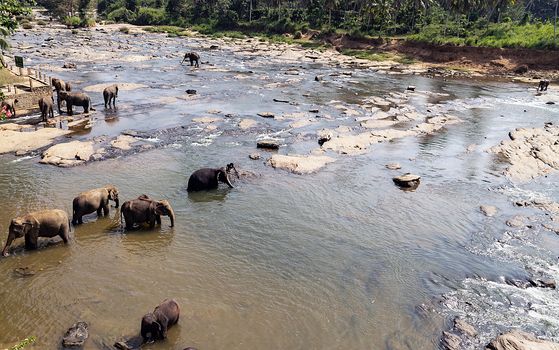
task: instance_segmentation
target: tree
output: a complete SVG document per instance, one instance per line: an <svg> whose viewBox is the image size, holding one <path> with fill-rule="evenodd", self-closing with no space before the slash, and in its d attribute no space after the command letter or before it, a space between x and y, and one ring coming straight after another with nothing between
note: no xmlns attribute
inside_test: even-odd
<svg viewBox="0 0 559 350"><path fill-rule="evenodd" d="M91 0L79 0L78 10L79 16L82 21L85 21L87 18L88 11L91 3Z"/></svg>
<svg viewBox="0 0 559 350"><path fill-rule="evenodd" d="M25 15L29 14L31 11L29 7L35 3L29 1L13 0L0 0L0 27L6 28L8 31L12 31L17 27L18 23L15 16Z"/></svg>

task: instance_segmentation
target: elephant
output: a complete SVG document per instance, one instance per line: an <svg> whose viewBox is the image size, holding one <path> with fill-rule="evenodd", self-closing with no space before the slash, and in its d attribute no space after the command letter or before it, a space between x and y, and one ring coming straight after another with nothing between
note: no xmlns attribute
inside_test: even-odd
<svg viewBox="0 0 559 350"><path fill-rule="evenodd" d="M192 173L188 181L187 191L191 192L214 189L218 189L218 184L220 181L226 184L231 188L233 188L228 176L231 170L234 170L238 179L239 175L232 162L224 168L203 168L196 171Z"/></svg>
<svg viewBox="0 0 559 350"><path fill-rule="evenodd" d="M547 91L549 84L549 80L542 80L539 82L538 91Z"/></svg>
<svg viewBox="0 0 559 350"><path fill-rule="evenodd" d="M115 105L116 97L118 97L118 93L119 89L118 90L118 85L115 84L105 88L103 91L104 102L105 104L105 108L107 108L107 103L110 109L111 103L111 99L113 104L113 108L117 108L116 107Z"/></svg>
<svg viewBox="0 0 559 350"><path fill-rule="evenodd" d="M171 222L170 227L174 227L175 217L174 212L169 202L165 200L156 201L143 194L136 199L124 202L121 209L121 214L124 218L126 229L131 230L135 223L141 224L147 222L152 230L155 226L155 223L161 224L161 215L169 216Z"/></svg>
<svg viewBox="0 0 559 350"><path fill-rule="evenodd" d="M69 242L70 224L67 213L62 210L54 209L52 210L43 210L29 213L23 216L17 217L11 220L7 241L2 252L2 256L8 256L8 249L15 238L20 238L25 236L25 248L29 250L37 249L38 237L50 237L60 236L65 243Z"/></svg>
<svg viewBox="0 0 559 350"><path fill-rule="evenodd" d="M68 82L64 82L63 80L56 78L52 78L52 84L54 87L56 92L65 91L70 92L72 88L70 83Z"/></svg>
<svg viewBox="0 0 559 350"><path fill-rule="evenodd" d="M89 96L84 93L72 92L60 91L58 95L59 99L58 102L65 101L67 106L67 114L72 116L72 107L75 105L84 107L84 113L89 113L90 109L94 111L96 110L91 106L91 100Z"/></svg>
<svg viewBox="0 0 559 350"><path fill-rule="evenodd" d="M6 107L8 111L12 114L12 118L14 118L16 115L15 104L19 102L18 99L6 99L8 100L3 100L0 105L1 109L2 108Z"/></svg>
<svg viewBox="0 0 559 350"><path fill-rule="evenodd" d="M48 117L53 118L54 118L53 106L54 106L54 99L52 94L50 98L46 97L42 97L38 102L41 113L42 121L46 122L48 118Z"/></svg>
<svg viewBox="0 0 559 350"><path fill-rule="evenodd" d="M173 299L166 299L158 305L153 311L143 316L141 323L141 329L140 333L144 343L148 343L160 340L166 339L168 329L172 326L178 323L180 312L180 305Z"/></svg>
<svg viewBox="0 0 559 350"><path fill-rule="evenodd" d="M96 211L98 216L109 214L109 200L115 201L115 208L119 208L119 202L118 189L113 185L106 185L106 186L80 193L73 201L73 212L72 225L83 224L82 216L92 213Z"/></svg>
<svg viewBox="0 0 559 350"><path fill-rule="evenodd" d="M195 67L199 67L199 63L200 57L197 53L191 52L187 52L189 53L186 53L182 61L181 60L181 64L185 62L188 58L190 62L190 66L193 66L195 62Z"/></svg>

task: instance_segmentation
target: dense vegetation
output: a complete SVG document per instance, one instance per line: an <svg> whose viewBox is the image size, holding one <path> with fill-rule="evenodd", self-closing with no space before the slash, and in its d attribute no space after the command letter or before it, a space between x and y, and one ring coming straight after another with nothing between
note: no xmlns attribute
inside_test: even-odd
<svg viewBox="0 0 559 350"><path fill-rule="evenodd" d="M105 0L38 0L39 4L44 5L62 18L70 14L69 24L86 23L93 10L106 20L144 25L171 25L183 27L194 26L208 32L219 30L230 30L279 34L305 32L309 29L320 30L324 36L335 32L346 33L354 37L410 35L412 39L437 43L445 43L492 46L551 48L555 47L554 25L556 20L559 0L345 0Z"/></svg>

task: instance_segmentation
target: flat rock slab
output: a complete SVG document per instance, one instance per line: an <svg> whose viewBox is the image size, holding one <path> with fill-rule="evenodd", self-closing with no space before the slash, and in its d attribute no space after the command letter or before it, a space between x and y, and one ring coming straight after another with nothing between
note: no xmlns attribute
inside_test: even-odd
<svg viewBox="0 0 559 350"><path fill-rule="evenodd" d="M106 83L87 86L83 89L84 91L89 92L103 92L103 90L107 87L117 84L119 89L119 93L121 91L128 91L140 89L144 88L148 88L148 86L143 84L129 83L114 82L112 83Z"/></svg>
<svg viewBox="0 0 559 350"><path fill-rule="evenodd" d="M128 151L126 150L130 150L133 148L133 144L139 141L137 138L127 135L119 135L116 139L110 142L111 146L117 149L123 150Z"/></svg>
<svg viewBox="0 0 559 350"><path fill-rule="evenodd" d="M240 129L245 130L249 129L256 126L258 123L255 121L251 119L242 119L239 123L238 125Z"/></svg>
<svg viewBox="0 0 559 350"><path fill-rule="evenodd" d="M75 324L70 328L68 329L63 338L62 343L63 346L69 348L75 348L83 346L88 337L88 323L81 321Z"/></svg>
<svg viewBox="0 0 559 350"><path fill-rule="evenodd" d="M90 160L96 154L101 156L105 153L103 148L96 149L94 141L73 141L71 142L58 144L51 147L42 153L42 158L40 162L41 163L54 165L62 167L69 167L82 164Z"/></svg>
<svg viewBox="0 0 559 350"><path fill-rule="evenodd" d="M418 184L419 186L420 180L420 176L409 173L407 173L393 178L393 182L397 185L401 187L417 187Z"/></svg>
<svg viewBox="0 0 559 350"><path fill-rule="evenodd" d="M280 144L279 141L273 140L262 140L257 142L257 148L261 148L266 149L276 150L280 148Z"/></svg>
<svg viewBox="0 0 559 350"><path fill-rule="evenodd" d="M72 131L53 128L44 128L33 131L21 131L32 127L28 125L5 124L0 127L0 154L9 153L19 151L23 154L45 147L53 143L55 138L62 136L71 132Z"/></svg>
<svg viewBox="0 0 559 350"><path fill-rule="evenodd" d="M386 168L392 170L397 170L401 169L401 165L398 163L389 163L385 165Z"/></svg>
<svg viewBox="0 0 559 350"><path fill-rule="evenodd" d="M497 213L497 208L493 206L485 205L481 205L480 208L480 210L485 216L492 217Z"/></svg>
<svg viewBox="0 0 559 350"><path fill-rule="evenodd" d="M487 345L486 349L491 350L559 350L559 344L548 341L538 339L533 335L517 330L512 331L498 336Z"/></svg>
<svg viewBox="0 0 559 350"><path fill-rule="evenodd" d="M300 155L274 155L268 160L268 164L277 169L277 168L287 170L297 174L309 174L317 171L326 165L335 161L335 159L327 156L318 156L310 155L306 156Z"/></svg>

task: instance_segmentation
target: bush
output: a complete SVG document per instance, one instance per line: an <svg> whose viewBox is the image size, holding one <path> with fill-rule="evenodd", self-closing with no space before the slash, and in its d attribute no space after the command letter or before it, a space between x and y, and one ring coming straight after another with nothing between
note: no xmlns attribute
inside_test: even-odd
<svg viewBox="0 0 559 350"><path fill-rule="evenodd" d="M87 18L83 20L82 20L80 24L83 27L93 27L97 24L96 23L95 19L91 18Z"/></svg>
<svg viewBox="0 0 559 350"><path fill-rule="evenodd" d="M163 9L150 8L146 7L143 7L139 9L136 17L135 24L142 25L159 25L164 23L166 18L165 17L165 10Z"/></svg>
<svg viewBox="0 0 559 350"><path fill-rule="evenodd" d="M130 28L128 27L120 27L119 30L121 33L128 34L130 33Z"/></svg>
<svg viewBox="0 0 559 350"><path fill-rule="evenodd" d="M45 26L47 24L46 22L42 20L38 20L37 23L37 24L41 26Z"/></svg>
<svg viewBox="0 0 559 350"><path fill-rule="evenodd" d="M63 23L68 26L71 27L76 27L81 25L81 20L79 17L75 16L68 16L64 18Z"/></svg>
<svg viewBox="0 0 559 350"><path fill-rule="evenodd" d="M294 39L298 40L302 38L302 33L301 31L297 31L297 33L296 31L293 37Z"/></svg>
<svg viewBox="0 0 559 350"><path fill-rule="evenodd" d="M33 27L34 26L30 23L25 23L22 25L23 29L32 29Z"/></svg>
<svg viewBox="0 0 559 350"><path fill-rule="evenodd" d="M134 22L136 18L136 14L133 12L125 8L120 8L111 12L107 15L107 19L111 21L118 22L134 23Z"/></svg>
<svg viewBox="0 0 559 350"><path fill-rule="evenodd" d="M225 11L220 11L217 23L216 22L216 27L222 29L231 29L236 28L239 18L237 12L230 10L223 10Z"/></svg>

